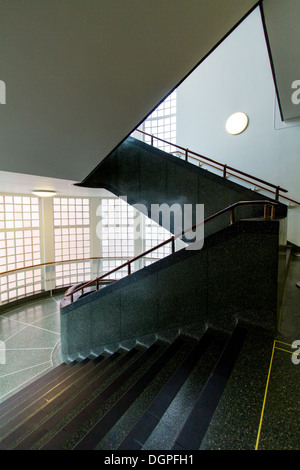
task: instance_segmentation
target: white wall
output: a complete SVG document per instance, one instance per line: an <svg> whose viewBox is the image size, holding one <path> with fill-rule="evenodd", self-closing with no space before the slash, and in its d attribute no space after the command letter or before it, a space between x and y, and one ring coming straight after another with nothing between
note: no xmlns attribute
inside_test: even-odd
<svg viewBox="0 0 300 470"><path fill-rule="evenodd" d="M287 124L278 121L278 111L275 105L275 89L259 9L257 8L177 89L177 143L185 147L249 173L287 189L290 198L300 202L300 120ZM235 137L225 133L225 123L228 117L236 111L244 111L249 117L249 125L245 132ZM289 209L288 222L288 241L300 245L299 217L300 211L299 207Z"/></svg>

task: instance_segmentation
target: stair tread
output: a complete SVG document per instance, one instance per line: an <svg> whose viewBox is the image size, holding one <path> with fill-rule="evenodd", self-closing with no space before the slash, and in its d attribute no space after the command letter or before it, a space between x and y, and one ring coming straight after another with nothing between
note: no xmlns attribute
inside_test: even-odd
<svg viewBox="0 0 300 470"><path fill-rule="evenodd" d="M20 402L25 400L29 396L44 385L48 386L50 379L56 379L59 374L63 374L67 373L79 362L74 361L68 364L63 363L55 367L38 378L31 383L27 385L17 392L5 400L0 404L0 416L6 412L8 408L12 407Z"/></svg>
<svg viewBox="0 0 300 470"><path fill-rule="evenodd" d="M234 331L220 357L202 392L175 441L171 450L198 450L208 428L209 424L218 404L235 363L243 343L247 334L247 330L243 327L237 326Z"/></svg>
<svg viewBox="0 0 300 470"><path fill-rule="evenodd" d="M141 449L143 444L156 426L162 416L190 374L204 352L211 343L214 337L211 331L207 330L201 338L191 350L183 361L173 374L169 380L156 396L148 408L120 444L117 450L132 450Z"/></svg>
<svg viewBox="0 0 300 470"><path fill-rule="evenodd" d="M133 349L124 354L119 351L117 351L103 361L85 386L83 384L78 393L73 396L58 409L54 411L52 415L37 428L35 429L13 448L15 449L27 449L31 447L59 424L62 418L66 416L86 399L90 396L93 391L98 387L119 368L121 368L123 364L129 361L138 351L135 347Z"/></svg>
<svg viewBox="0 0 300 470"><path fill-rule="evenodd" d="M42 394L38 396L38 391L33 387L33 400L28 397L22 402L20 392L15 401L11 399L3 410L8 421L4 423L1 429L0 449L27 450L31 448L38 448L44 450L56 450L67 448L78 450L89 450L104 446L108 442L117 441L116 450L141 450L157 441L162 432L162 425L176 400L178 395L192 376L199 377L205 371L200 391L194 384L193 399L186 409L183 421L177 420L177 427L168 439L171 444L170 449L179 451L199 449L225 388L248 332L245 327L237 325L231 336L219 334L209 327L199 339L179 335L173 342L168 343L158 340L146 349L135 347L128 351L121 349L107 357L99 356L93 360L87 359L70 367L74 373L64 376L65 368L62 364L56 370L63 383L57 383L52 369L49 384L55 386L48 391L43 381L37 380L42 386ZM118 438L117 429L124 429L125 422L127 429L126 434ZM205 368L199 366L207 355L210 359ZM216 353L209 352L217 346ZM16 406L10 410L9 403ZM148 398L144 404L143 395ZM132 408L133 403L137 403L136 407ZM134 410L138 412L137 419ZM24 403L26 408L22 409Z"/></svg>
<svg viewBox="0 0 300 470"><path fill-rule="evenodd" d="M23 435L31 430L38 418L43 418L47 417L47 413L54 409L57 405L71 394L76 392L80 380L85 381L87 374L92 373L100 366L104 358L103 356L99 356L97 361L87 359L81 362L81 369L66 379L56 387L47 392L41 397L29 404L27 408L23 410L21 405L20 412L12 416L10 420L4 423L0 430L1 439L0 444L1 447L10 445Z"/></svg>
<svg viewBox="0 0 300 470"><path fill-rule="evenodd" d="M34 412L42 402L52 400L52 397L61 391L82 374L86 373L89 368L93 368L97 363L96 361L92 361L87 358L74 366L69 373L60 375L55 379L54 379L47 385L38 390L30 396L26 398L26 400L20 402L12 408L8 410L0 416L0 435L1 437L7 428L12 426L14 422L18 422L23 419L29 414Z"/></svg>
<svg viewBox="0 0 300 470"><path fill-rule="evenodd" d="M124 371L114 380L80 411L73 417L49 440L39 449L46 450L55 450L62 447L68 439L72 438L73 434L77 431L88 418L93 416L93 415L105 402L109 398L134 374L147 358L150 358L160 347L156 342L144 352Z"/></svg>
<svg viewBox="0 0 300 470"><path fill-rule="evenodd" d="M93 427L74 447L75 450L93 449L112 427L152 380L155 376L164 366L169 360L177 349L178 351L184 343L183 337L179 336L161 355L155 362L131 387L128 391L124 393L120 399L106 413Z"/></svg>

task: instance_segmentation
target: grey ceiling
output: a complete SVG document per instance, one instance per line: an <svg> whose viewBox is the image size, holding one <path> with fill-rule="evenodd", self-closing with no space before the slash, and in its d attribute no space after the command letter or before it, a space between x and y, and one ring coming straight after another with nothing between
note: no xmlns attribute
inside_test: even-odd
<svg viewBox="0 0 300 470"><path fill-rule="evenodd" d="M0 104L0 170L80 181L151 112L154 108L233 27L256 4L255 0L39 0L0 0L0 79L6 83L6 104Z"/></svg>

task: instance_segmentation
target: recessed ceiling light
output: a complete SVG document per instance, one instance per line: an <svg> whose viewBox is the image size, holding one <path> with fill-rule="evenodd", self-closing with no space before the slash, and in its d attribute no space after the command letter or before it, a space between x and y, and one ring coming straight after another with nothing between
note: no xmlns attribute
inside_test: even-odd
<svg viewBox="0 0 300 470"><path fill-rule="evenodd" d="M53 196L57 194L55 191L49 190L35 190L31 192L33 193L33 194L40 197L49 197Z"/></svg>
<svg viewBox="0 0 300 470"><path fill-rule="evenodd" d="M233 114L227 119L226 124L226 130L229 134L236 135L242 133L247 127L249 122L248 117L245 113L241 112L238 112Z"/></svg>

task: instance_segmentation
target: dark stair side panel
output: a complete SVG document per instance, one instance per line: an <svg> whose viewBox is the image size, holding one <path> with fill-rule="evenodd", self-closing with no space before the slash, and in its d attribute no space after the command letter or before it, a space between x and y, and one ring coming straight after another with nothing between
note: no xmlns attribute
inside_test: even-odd
<svg viewBox="0 0 300 470"><path fill-rule="evenodd" d="M206 384L198 400L185 423L173 446L173 450L198 450L209 426L210 422L218 404L235 363L243 344L247 334L247 329L237 326L223 352Z"/></svg>
<svg viewBox="0 0 300 470"><path fill-rule="evenodd" d="M183 204L204 204L204 214L205 218L234 203L241 200L250 200L269 199L274 200L273 196L267 197L209 171L203 169L195 165L182 160L136 139L130 137L101 162L99 166L79 185L85 187L104 187L118 196L126 196L129 204L144 204L148 210L148 216L151 217L151 204L180 204L183 209ZM262 209L256 207L238 208L238 215L244 218L262 216ZM228 223L229 219L226 215L220 220L211 222L206 228L206 234L213 233L224 226L224 222ZM285 217L287 213L286 205L280 204L276 214Z"/></svg>

